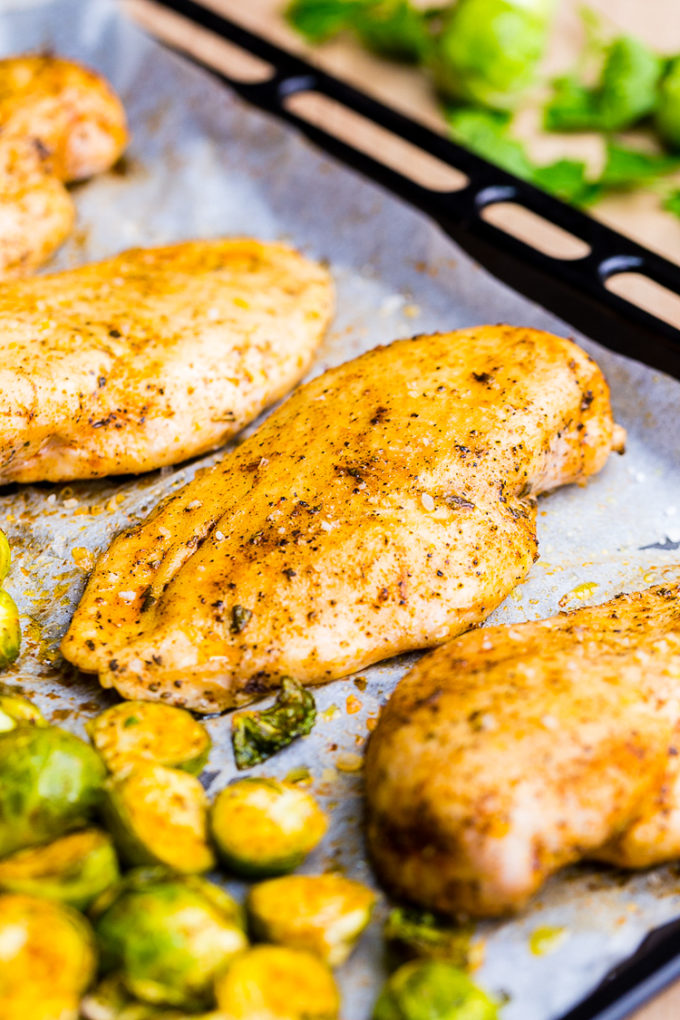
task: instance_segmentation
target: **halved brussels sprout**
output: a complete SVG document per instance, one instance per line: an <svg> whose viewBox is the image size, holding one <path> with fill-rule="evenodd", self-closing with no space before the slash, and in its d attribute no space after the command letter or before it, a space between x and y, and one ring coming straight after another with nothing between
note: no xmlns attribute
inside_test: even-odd
<svg viewBox="0 0 680 1020"><path fill-rule="evenodd" d="M21 633L18 610L13 599L7 591L0 589L0 668L5 668L17 659L21 644Z"/></svg>
<svg viewBox="0 0 680 1020"><path fill-rule="evenodd" d="M313 952L332 966L339 966L347 959L362 932L369 922L376 897L372 890L358 882L335 874L313 876L305 875L290 875L260 883L250 891L247 906L254 934L263 940Z"/></svg>
<svg viewBox="0 0 680 1020"><path fill-rule="evenodd" d="M374 1007L373 1020L498 1020L498 1007L465 973L449 963L439 960L418 960L406 964L392 974L386 983Z"/></svg>
<svg viewBox="0 0 680 1020"><path fill-rule="evenodd" d="M81 1001L80 1010L82 1020L224 1020L223 1015L215 1012L197 1014L154 1006L134 998L127 990L120 975L114 974L105 978Z"/></svg>
<svg viewBox="0 0 680 1020"><path fill-rule="evenodd" d="M9 542L4 531L0 530L0 584L2 584L8 575L11 563L11 551Z"/></svg>
<svg viewBox="0 0 680 1020"><path fill-rule="evenodd" d="M141 761L147 761L197 774L202 770L208 758L211 742L208 732L188 711L157 702L129 701L111 707L86 724L86 729L94 745L111 772L123 772Z"/></svg>
<svg viewBox="0 0 680 1020"><path fill-rule="evenodd" d="M101 892L119 879L118 865L112 842L109 835L97 829L88 829L66 835L48 844L21 850L0 861L0 890L31 895L59 901L82 910L86 909Z"/></svg>
<svg viewBox="0 0 680 1020"><path fill-rule="evenodd" d="M113 777L107 782L104 812L107 823L122 858L131 865L159 864L166 865L182 873L200 873L210 870L216 862L208 840L208 800L199 780L188 773L145 762L137 766L130 772L119 777Z"/></svg>
<svg viewBox="0 0 680 1020"><path fill-rule="evenodd" d="M312 796L306 791L291 783L263 777L249 777L233 783L220 792L212 807L211 818L212 833L220 859L231 870L246 877L283 874L296 868L310 851L319 843L327 828L327 818Z"/></svg>
<svg viewBox="0 0 680 1020"><path fill-rule="evenodd" d="M90 746L68 731L52 727L43 728L24 724L0 736L0 858L25 847L39 845L76 828L84 826L100 801L105 769L98 755Z"/></svg>
<svg viewBox="0 0 680 1020"><path fill-rule="evenodd" d="M226 1020L336 1020L340 1004L339 993L330 969L315 956L303 950L277 946L257 946L236 957L216 980L216 992L219 1014Z"/></svg>
<svg viewBox="0 0 680 1020"><path fill-rule="evenodd" d="M192 876L178 876L163 870L140 869L121 880L118 888L106 893L94 906L95 928L101 951L103 971L118 971L129 992L144 1002L196 1010L211 1007L214 1000L213 985L216 974L223 969L232 957L247 946L247 939L243 929L241 909L227 893L210 883Z"/></svg>
<svg viewBox="0 0 680 1020"><path fill-rule="evenodd" d="M76 1020L80 998L92 979L96 968L96 958L92 933L87 921L74 910L52 902L27 896L9 894L0 896L0 1015L7 1020Z"/></svg>
<svg viewBox="0 0 680 1020"><path fill-rule="evenodd" d="M38 708L30 701L21 695L19 691L7 684L0 684L0 732L6 732L15 728L21 723L26 723L39 726L48 726L47 722Z"/></svg>

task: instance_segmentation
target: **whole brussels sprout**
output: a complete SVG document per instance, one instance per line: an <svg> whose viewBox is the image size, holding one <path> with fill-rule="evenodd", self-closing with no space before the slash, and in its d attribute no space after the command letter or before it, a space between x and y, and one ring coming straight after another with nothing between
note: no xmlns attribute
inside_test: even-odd
<svg viewBox="0 0 680 1020"><path fill-rule="evenodd" d="M225 1020L324 1020L335 1020L338 1014L340 1002L338 990L331 972L327 965L308 952L279 946L257 946L237 956L217 979L216 990L219 1014Z"/></svg>
<svg viewBox="0 0 680 1020"><path fill-rule="evenodd" d="M101 951L103 970L119 972L125 986L131 994L144 1002L196 1010L213 1006L213 980L234 955L247 946L241 910L227 893L208 882L191 876L174 875L161 869L141 869L125 877L117 888L105 893L93 907L95 929Z"/></svg>
<svg viewBox="0 0 680 1020"><path fill-rule="evenodd" d="M436 87L447 98L503 110L514 108L520 95L533 83L537 65L544 53L554 1L550 0L460 0L450 10L433 48L431 61Z"/></svg>
<svg viewBox="0 0 680 1020"><path fill-rule="evenodd" d="M14 601L7 591L0 589L0 668L5 668L17 659L21 644L21 633L18 610Z"/></svg>
<svg viewBox="0 0 680 1020"><path fill-rule="evenodd" d="M472 982L468 975L451 964L441 960L417 960L406 964L393 973L386 983L374 1007L373 1020L498 1020L498 1009L485 993Z"/></svg>
<svg viewBox="0 0 680 1020"><path fill-rule="evenodd" d="M664 141L671 147L675 149L680 149L680 57L676 57L671 63L666 74L661 83L656 110L656 127Z"/></svg>
<svg viewBox="0 0 680 1020"><path fill-rule="evenodd" d="M253 887L248 898L247 907L254 933L259 939L315 953L331 966L338 966L346 960L369 921L376 898L372 890L358 882L335 874L320 875L293 875L272 879Z"/></svg>
<svg viewBox="0 0 680 1020"><path fill-rule="evenodd" d="M323 837L327 827L327 818L310 793L293 784L266 777L249 777L232 783L220 792L212 807L211 816L212 833L219 857L226 867L238 874L248 877L282 874L296 868Z"/></svg>
<svg viewBox="0 0 680 1020"><path fill-rule="evenodd" d="M208 802L203 788L197 778L185 772L150 763L140 763L129 773L112 777L106 784L104 815L122 859L132 865L161 864L187 874L208 871L214 866L215 859L208 841Z"/></svg>
<svg viewBox="0 0 680 1020"><path fill-rule="evenodd" d="M66 835L49 844L23 849L0 861L0 890L37 896L58 901L82 910L86 909L103 891L119 879L118 865L112 842L109 835L97 829L88 829Z"/></svg>
<svg viewBox="0 0 680 1020"><path fill-rule="evenodd" d="M2 1020L76 1020L80 997L92 980L96 967L94 941L90 927L83 917L70 908L45 900L22 895L0 895L0 1004Z"/></svg>
<svg viewBox="0 0 680 1020"><path fill-rule="evenodd" d="M86 724L86 729L95 747L111 772L123 772L141 761L147 761L197 774L202 770L208 758L211 742L208 732L188 711L158 702L128 701L111 707Z"/></svg>
<svg viewBox="0 0 680 1020"><path fill-rule="evenodd" d="M68 731L53 727L38 727L24 724L0 736L0 858L23 848L44 843L71 830L85 825L100 801L105 769L98 755L90 746Z"/></svg>

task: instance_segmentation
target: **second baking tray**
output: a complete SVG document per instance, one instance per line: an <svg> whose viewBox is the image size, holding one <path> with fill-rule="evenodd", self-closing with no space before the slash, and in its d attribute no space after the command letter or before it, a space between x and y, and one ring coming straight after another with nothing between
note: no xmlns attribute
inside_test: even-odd
<svg viewBox="0 0 680 1020"><path fill-rule="evenodd" d="M276 118L256 111L224 85L144 37L106 0L62 0L26 7L5 16L0 23L2 52L49 48L89 63L108 75L124 98L134 139L123 167L76 190L80 228L59 256L59 265L74 265L138 244L153 244L194 236L240 234L285 239L331 265L338 291L338 315L313 369L314 373L398 336L500 320L571 333L566 324L488 275L428 218L321 152ZM680 479L676 473L680 432L680 385L669 377L577 336L601 364L611 383L617 418L629 429L629 450L584 489L563 490L540 503L540 557L529 578L494 615L493 622L534 618L673 576L680 576ZM24 685L50 718L81 733L84 721L114 699L91 679L72 673L58 656L58 643L84 585L89 556L102 550L118 530L144 516L161 496L174 490L213 457L141 477L71 485L16 487L0 496L0 526L7 530L16 553L8 585L23 613L24 651L8 676ZM476 978L491 991L507 997L503 1020L556 1020L575 1007L580 1020L618 1016L581 1003L614 965L621 964L652 930L680 914L680 884L672 867L631 878L606 869L580 868L553 880L530 910L514 921L479 925L473 937L485 959ZM404 657L318 689L319 721L312 734L256 771L286 776L293 768L308 767L314 789L333 813L328 839L306 864L307 871L337 868L371 883L363 846L361 756L371 721L414 657ZM373 924L340 976L346 1020L366 1020L385 974L380 926L387 905L382 902ZM228 715L208 721L216 748L203 781L212 794L234 777ZM659 351L671 350L675 338L662 329ZM631 1005L617 993L616 1010ZM636 988L642 974L626 970ZM454 226L469 233L464 216Z"/></svg>

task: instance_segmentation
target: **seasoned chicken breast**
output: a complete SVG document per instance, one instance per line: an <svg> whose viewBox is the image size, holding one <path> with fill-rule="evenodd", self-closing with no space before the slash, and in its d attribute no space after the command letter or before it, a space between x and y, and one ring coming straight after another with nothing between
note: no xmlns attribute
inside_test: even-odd
<svg viewBox="0 0 680 1020"><path fill-rule="evenodd" d="M108 169L119 157L128 140L125 113L119 100L101 76L73 62L50 56L20 56L0 60L0 279L26 275L43 263L68 235L74 219L73 204L63 182L79 180Z"/></svg>
<svg viewBox="0 0 680 1020"><path fill-rule="evenodd" d="M601 606L580 609L538 622L492 627L470 632L421 659L397 687L369 741L365 771L370 850L381 878L400 896L448 914L496 915L521 908L552 872L582 858L594 858L636 869L680 857L680 584L620 596Z"/></svg>
<svg viewBox="0 0 680 1020"><path fill-rule="evenodd" d="M440 643L484 619L528 572L536 554L536 495L562 484L583 480L600 469L623 436L612 422L607 386L597 365L572 342L531 329L485 327L394 342L331 370L300 389L250 437L211 471L199 476L139 526L118 537L97 565L62 645L65 657L129 698L151 696L207 713L247 702L276 687L286 674L310 684L338 677L399 652Z"/></svg>
<svg viewBox="0 0 680 1020"><path fill-rule="evenodd" d="M143 471L180 461L223 444L268 405L286 393L306 371L329 321L333 290L327 271L284 245L237 239L184 243L161 248L132 250L109 260L61 273L0 286L0 453L0 483L64 480Z"/></svg>

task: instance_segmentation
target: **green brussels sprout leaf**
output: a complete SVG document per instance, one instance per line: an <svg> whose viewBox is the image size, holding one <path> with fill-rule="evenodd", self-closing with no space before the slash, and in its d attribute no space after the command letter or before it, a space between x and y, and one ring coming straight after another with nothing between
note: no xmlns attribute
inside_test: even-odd
<svg viewBox="0 0 680 1020"><path fill-rule="evenodd" d="M341 32L353 28L357 15L365 12L375 5L376 0L292 0L286 11L287 20L309 43L316 44L324 42Z"/></svg>
<svg viewBox="0 0 680 1020"><path fill-rule="evenodd" d="M241 770L250 768L266 760L298 738L311 732L316 720L316 705L312 693L292 678L283 678L280 691L275 702L270 708L259 711L245 711L232 716L232 741L236 766Z"/></svg>
<svg viewBox="0 0 680 1020"><path fill-rule="evenodd" d="M531 180L534 171L534 167L526 152L524 145L509 134L510 119L507 114L468 107L448 107L445 112L447 121L452 138L475 153L516 176L526 180Z"/></svg>
<svg viewBox="0 0 680 1020"><path fill-rule="evenodd" d="M598 102L602 129L606 131L622 130L652 113L657 103L658 88L665 62L641 41L629 36L621 36L611 43L603 69Z"/></svg>
<svg viewBox="0 0 680 1020"><path fill-rule="evenodd" d="M669 63L667 71L660 85L655 121L656 127L664 142L674 149L680 149L680 56Z"/></svg>
<svg viewBox="0 0 680 1020"><path fill-rule="evenodd" d="M470 963L471 938L475 929L472 925L454 925L430 912L415 908L403 908L399 907L391 910L385 923L383 933L386 941L394 957L401 962L414 958L429 958L444 959L461 969L468 970Z"/></svg>
<svg viewBox="0 0 680 1020"><path fill-rule="evenodd" d="M648 184L680 168L680 156L652 153L610 142L607 147L606 163L598 183L610 190L628 190L644 184Z"/></svg>
<svg viewBox="0 0 680 1020"><path fill-rule="evenodd" d="M666 196L663 205L664 209L680 218L680 189L676 189Z"/></svg>
<svg viewBox="0 0 680 1020"><path fill-rule="evenodd" d="M574 75L566 75L553 80L553 94L544 109L544 126L546 130L556 132L600 130L601 124L598 96L596 90L585 85Z"/></svg>

